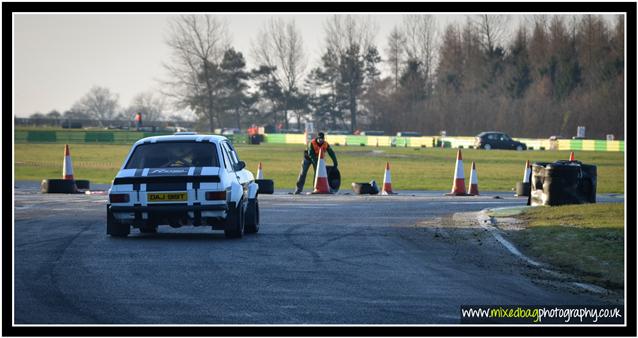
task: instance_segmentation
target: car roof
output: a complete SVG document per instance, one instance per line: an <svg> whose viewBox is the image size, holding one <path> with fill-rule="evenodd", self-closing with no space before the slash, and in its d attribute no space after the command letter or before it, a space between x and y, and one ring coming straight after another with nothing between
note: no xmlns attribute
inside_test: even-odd
<svg viewBox="0 0 638 338"><path fill-rule="evenodd" d="M487 132L482 132L476 136L482 136L488 134L505 134L507 133L496 131L485 131Z"/></svg>
<svg viewBox="0 0 638 338"><path fill-rule="evenodd" d="M225 140L229 140L224 136L218 135L196 134L187 135L181 134L183 135L173 135L153 136L144 138L137 141L135 145L147 143L153 143L172 142L179 141L183 142L187 141L198 142L205 142L218 143Z"/></svg>

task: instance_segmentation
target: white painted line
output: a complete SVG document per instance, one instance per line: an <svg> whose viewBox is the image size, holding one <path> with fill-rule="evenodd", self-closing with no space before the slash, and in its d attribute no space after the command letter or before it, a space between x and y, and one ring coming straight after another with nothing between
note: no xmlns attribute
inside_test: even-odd
<svg viewBox="0 0 638 338"><path fill-rule="evenodd" d="M491 233L497 241L498 241L511 253L527 262L529 264L537 267L542 266L542 264L528 257L523 254L511 243L505 239L498 233L498 229L493 226L491 217L487 216L485 210L482 210L478 215L479 224Z"/></svg>

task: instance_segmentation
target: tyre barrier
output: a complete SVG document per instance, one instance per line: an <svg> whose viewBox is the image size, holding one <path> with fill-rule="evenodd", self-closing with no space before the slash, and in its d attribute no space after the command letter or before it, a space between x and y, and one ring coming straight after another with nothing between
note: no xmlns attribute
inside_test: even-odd
<svg viewBox="0 0 638 338"><path fill-rule="evenodd" d="M40 189L42 193L65 193L69 194L77 192L76 184L74 180L54 179L43 179L41 183Z"/></svg>
<svg viewBox="0 0 638 338"><path fill-rule="evenodd" d="M77 189L84 190L89 190L90 188L90 181L88 180L75 180L75 182Z"/></svg>
<svg viewBox="0 0 638 338"><path fill-rule="evenodd" d="M534 163L532 167L532 175L530 197L530 203L532 206L541 205L550 205L548 206L571 204L596 203L597 167L593 165L586 165L579 161L557 161L553 163Z"/></svg>
<svg viewBox="0 0 638 338"><path fill-rule="evenodd" d="M258 190L258 194L273 194L274 192L274 181L269 179L256 179L255 182L259 186Z"/></svg>
<svg viewBox="0 0 638 338"><path fill-rule="evenodd" d="M377 185L375 181L374 180L369 183L361 183L353 182L352 185L352 189L355 194L363 195L366 194L375 195L379 193L379 190Z"/></svg>

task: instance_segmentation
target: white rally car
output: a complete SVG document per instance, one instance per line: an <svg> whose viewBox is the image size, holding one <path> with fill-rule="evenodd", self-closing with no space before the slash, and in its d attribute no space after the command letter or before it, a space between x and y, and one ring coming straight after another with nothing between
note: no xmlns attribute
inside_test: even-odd
<svg viewBox="0 0 638 338"><path fill-rule="evenodd" d="M107 234L118 237L124 237L129 234L131 226L139 228L142 233L155 233L159 225L167 224L173 227L179 227L183 225L211 226L213 230L224 230L226 237L233 238L241 237L244 233L256 233L259 229L258 187L251 172L245 169L245 163L240 160L230 141L226 137L182 132L167 136L147 137L136 142L126 158L109 191L109 202L107 206Z"/></svg>

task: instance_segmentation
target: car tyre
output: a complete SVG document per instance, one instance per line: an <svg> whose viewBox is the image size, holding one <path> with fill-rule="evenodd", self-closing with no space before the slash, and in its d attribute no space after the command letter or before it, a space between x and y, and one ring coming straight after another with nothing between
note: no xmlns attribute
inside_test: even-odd
<svg viewBox="0 0 638 338"><path fill-rule="evenodd" d="M77 192L76 184L74 180L56 179L44 179L41 183L41 193L66 193L68 194Z"/></svg>
<svg viewBox="0 0 638 338"><path fill-rule="evenodd" d="M524 148L520 145L516 146L516 148L517 151L522 151L523 149Z"/></svg>
<svg viewBox="0 0 638 338"><path fill-rule="evenodd" d="M107 205L107 234L113 237L127 237L130 233L130 226L122 223L118 222L113 215L109 207Z"/></svg>
<svg viewBox="0 0 638 338"><path fill-rule="evenodd" d="M491 148L492 148L490 144L486 144L482 147L486 150L491 150Z"/></svg>
<svg viewBox="0 0 638 338"><path fill-rule="evenodd" d="M257 233L259 230L259 205L257 199L253 199L248 201L246 208L245 219L245 227L244 229L245 233Z"/></svg>
<svg viewBox="0 0 638 338"><path fill-rule="evenodd" d="M269 179L257 179L256 178L255 183L257 183L259 187L258 190L258 194L273 194L274 192L274 181Z"/></svg>
<svg viewBox="0 0 638 338"><path fill-rule="evenodd" d="M229 208L227 221L225 225L224 232L226 238L241 238L244 232L245 210L244 200L243 199L239 201L239 206L231 205Z"/></svg>
<svg viewBox="0 0 638 338"><path fill-rule="evenodd" d="M88 180L75 180L75 182L77 189L86 190L90 189L90 181Z"/></svg>

